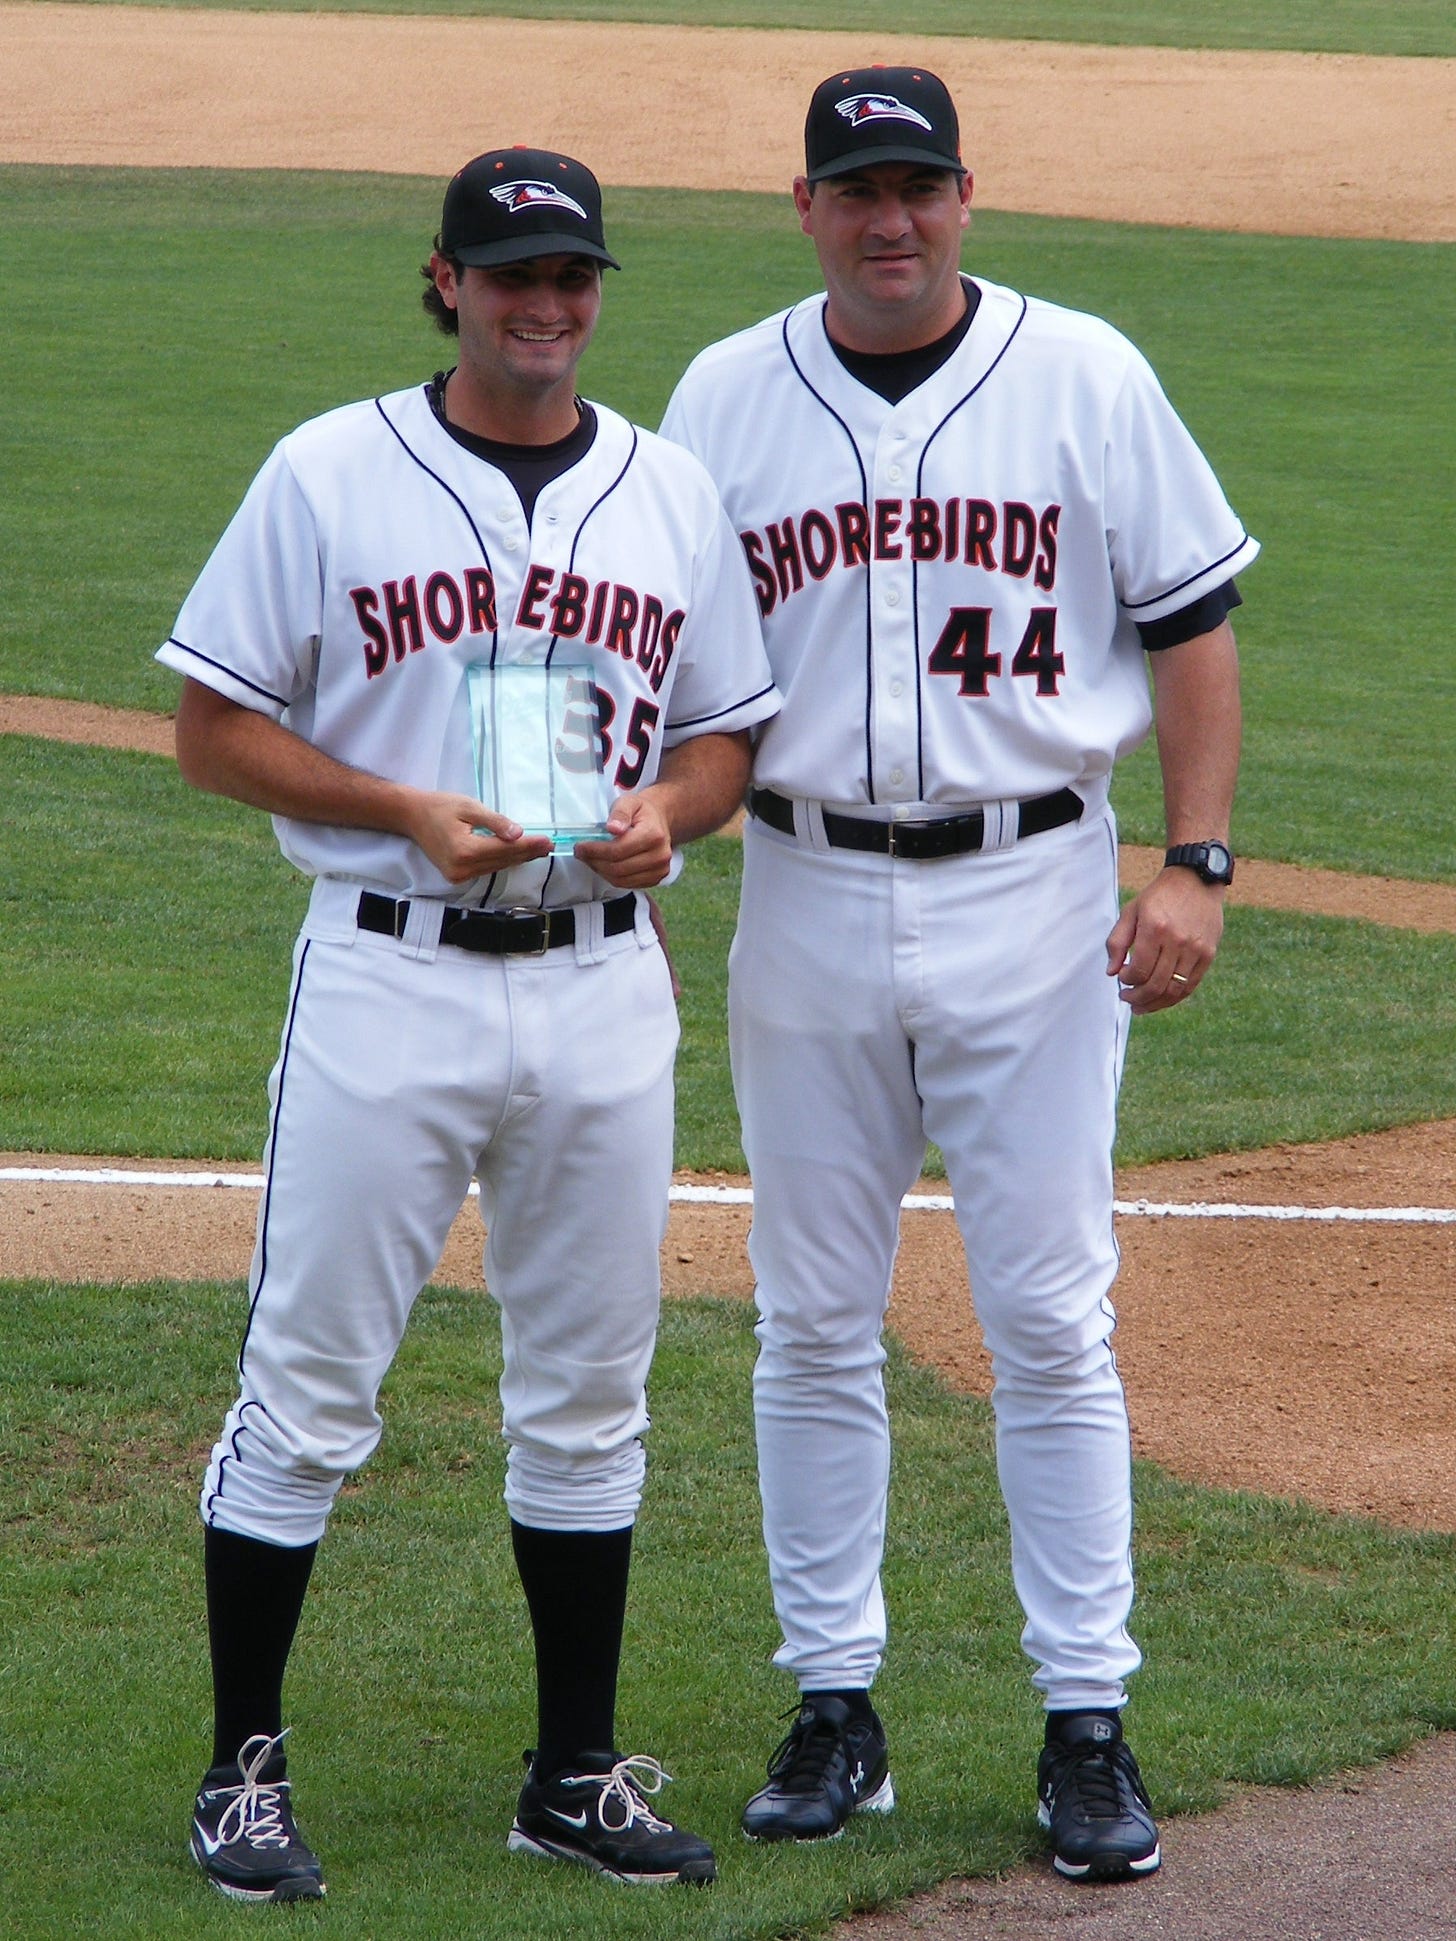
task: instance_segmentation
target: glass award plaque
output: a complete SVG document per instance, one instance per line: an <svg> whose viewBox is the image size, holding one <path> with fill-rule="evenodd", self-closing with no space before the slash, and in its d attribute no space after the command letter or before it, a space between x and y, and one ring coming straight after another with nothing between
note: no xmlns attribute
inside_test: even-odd
<svg viewBox="0 0 1456 1941"><path fill-rule="evenodd" d="M570 852L578 841L602 838L612 803L612 792L602 767L599 696L589 667L557 664L490 666L480 662L467 668L467 686L478 797L481 802L518 823L527 836L549 836L555 852Z"/></svg>

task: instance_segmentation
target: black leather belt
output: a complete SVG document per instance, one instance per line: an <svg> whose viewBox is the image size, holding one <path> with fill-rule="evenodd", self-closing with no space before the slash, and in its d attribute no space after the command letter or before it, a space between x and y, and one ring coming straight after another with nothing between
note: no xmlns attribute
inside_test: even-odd
<svg viewBox="0 0 1456 1941"><path fill-rule="evenodd" d="M569 906L547 911L507 914L446 906L438 942L469 951L495 955L544 954L547 950L574 943L576 935L576 908ZM366 890L360 896L357 911L358 928L402 939L410 908L409 900L397 900ZM631 930L635 925L636 895L632 891L603 904L604 935L611 938Z"/></svg>
<svg viewBox="0 0 1456 1941"><path fill-rule="evenodd" d="M826 810L822 813L825 835L830 846L879 853L916 860L928 860L980 850L984 845L985 817L980 809L933 819L885 821L845 816ZM1017 840L1079 820L1085 804L1074 791L1067 789L1019 802ZM751 813L785 835L795 834L793 802L773 791L755 788L749 791L748 804Z"/></svg>

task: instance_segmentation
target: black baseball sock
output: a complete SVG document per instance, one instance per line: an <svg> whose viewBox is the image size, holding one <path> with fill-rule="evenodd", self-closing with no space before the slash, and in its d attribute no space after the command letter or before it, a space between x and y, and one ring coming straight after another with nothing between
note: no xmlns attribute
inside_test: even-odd
<svg viewBox="0 0 1456 1941"><path fill-rule="evenodd" d="M1107 1720L1118 1729L1117 1736L1121 1737L1121 1714L1117 1708L1086 1707L1085 1708L1054 1710L1046 1713L1045 1738L1047 1744L1061 1743L1063 1737L1062 1722L1073 1718L1096 1717Z"/></svg>
<svg viewBox="0 0 1456 1941"><path fill-rule="evenodd" d="M318 1545L284 1548L209 1527L204 1531L204 1564L215 1706L212 1766L234 1766L243 1743L259 1732L274 1736L281 1731L282 1687L285 1668ZM271 1760L267 1777L279 1776Z"/></svg>
<svg viewBox="0 0 1456 1941"><path fill-rule="evenodd" d="M630 1562L632 1527L610 1532L555 1531L525 1527L512 1520L513 1551L530 1612L536 1655L538 1719L535 1771L546 1779L577 1761L582 1753L614 1751L616 1687Z"/></svg>
<svg viewBox="0 0 1456 1941"><path fill-rule="evenodd" d="M834 1698L845 1704L852 1719L877 1719L868 1688L836 1688L801 1691L801 1700L808 1701L823 1698Z"/></svg>

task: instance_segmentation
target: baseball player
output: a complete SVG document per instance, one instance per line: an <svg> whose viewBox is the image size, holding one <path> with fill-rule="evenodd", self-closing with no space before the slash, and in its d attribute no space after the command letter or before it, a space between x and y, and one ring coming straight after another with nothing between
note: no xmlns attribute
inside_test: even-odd
<svg viewBox="0 0 1456 1941"><path fill-rule="evenodd" d="M1159 1865L1158 1832L1119 1718L1139 1654L1126 1629L1131 1602L1129 1425L1113 1353L1113 1121L1128 1020L1188 997L1209 966L1220 935L1240 726L1231 579L1257 552L1138 350L1108 325L959 272L972 189L948 90L926 70L887 68L835 73L813 93L794 205L818 256L826 291L703 352L677 387L662 428L706 462L749 557L782 708L758 740L730 987L731 1049L756 1203L750 1244L760 1315L754 1389L764 1521L784 1667L797 1678L802 1706L743 1822L761 1840L831 1837L853 1813L894 1806L885 1735L869 1695L887 1640L880 1576L889 1457L881 1338L901 1203L932 1139L943 1152L993 1372L998 1459L1027 1650L1047 1713L1037 1799L1062 1874L1078 1879L1147 1874ZM1168 867L1119 915L1109 771L1150 726L1150 666L1166 800Z"/></svg>
<svg viewBox="0 0 1456 1941"><path fill-rule="evenodd" d="M712 1850L656 1811L661 1765L617 1748L614 1707L631 1538L639 1502L672 1148L676 1010L645 890L679 869L678 845L719 825L742 799L749 729L776 709L748 569L707 474L688 454L576 395L575 372L599 316L606 251L597 181L579 161L539 150L506 149L476 157L451 180L426 277L425 306L458 341L458 363L429 382L337 410L285 436L266 462L183 606L160 659L186 677L177 717L177 758L187 781L271 811L284 854L314 880L270 1089L271 1118L238 1391L200 1494L216 1712L212 1762L196 1798L191 1853L223 1893L253 1902L321 1897L324 1873L293 1819L281 1716L282 1679L313 1559L339 1486L377 1446L377 1390L473 1177L480 1184L487 1282L502 1314L506 1503L534 1635L539 1729L507 1845L635 1883L714 1878ZM533 834L477 781L471 721L509 694L511 758L550 778L600 770L606 822L573 849L555 822Z"/></svg>

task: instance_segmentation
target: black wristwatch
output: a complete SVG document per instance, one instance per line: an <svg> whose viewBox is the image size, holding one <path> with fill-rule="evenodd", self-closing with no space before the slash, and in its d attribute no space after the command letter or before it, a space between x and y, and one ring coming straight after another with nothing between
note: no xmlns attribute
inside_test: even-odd
<svg viewBox="0 0 1456 1941"><path fill-rule="evenodd" d="M1220 841L1211 841L1170 846L1165 853L1165 865L1191 868L1206 884L1227 885L1232 882L1234 871L1234 858L1228 847Z"/></svg>

